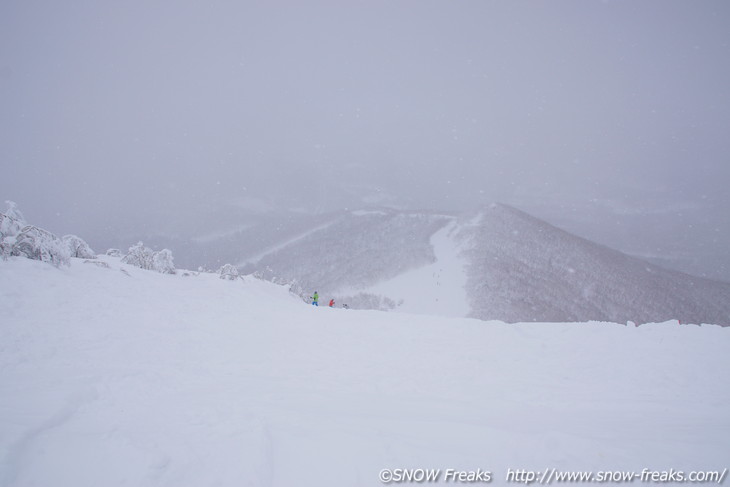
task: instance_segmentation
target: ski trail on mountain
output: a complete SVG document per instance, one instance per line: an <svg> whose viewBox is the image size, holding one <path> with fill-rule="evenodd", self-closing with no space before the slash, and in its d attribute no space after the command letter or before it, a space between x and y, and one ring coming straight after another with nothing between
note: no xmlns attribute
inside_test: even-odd
<svg viewBox="0 0 730 487"><path fill-rule="evenodd" d="M454 220L433 234L430 240L436 259L434 263L405 273L369 288L365 292L386 296L399 303L397 310L403 312L450 317L466 317L471 310L467 297L466 288L467 278L465 270L465 260L460 256L461 248L455 238L459 229L457 220Z"/></svg>
<svg viewBox="0 0 730 487"><path fill-rule="evenodd" d="M249 258L244 259L238 262L236 266L243 266L247 264L255 264L262 260L265 257L304 239L309 236L315 233L325 229L335 224L335 221L331 221L312 228L303 233L300 234L274 246L263 251Z"/></svg>

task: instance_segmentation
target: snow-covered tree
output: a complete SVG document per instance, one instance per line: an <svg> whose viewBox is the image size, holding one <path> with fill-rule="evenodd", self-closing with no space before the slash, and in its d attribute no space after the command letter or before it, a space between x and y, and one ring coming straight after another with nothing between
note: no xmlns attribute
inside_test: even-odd
<svg viewBox="0 0 730 487"><path fill-rule="evenodd" d="M142 269L149 270L153 269L154 262L153 257L153 251L145 246L141 241L129 248L128 253L122 258L122 262Z"/></svg>
<svg viewBox="0 0 730 487"><path fill-rule="evenodd" d="M17 220L4 214L0 214L0 238L13 236L17 235L22 227L26 226Z"/></svg>
<svg viewBox="0 0 730 487"><path fill-rule="evenodd" d="M169 249L163 249L162 251L156 252L144 245L141 241L129 248L128 254L122 258L122 262L147 270L154 270L161 273L175 274L175 270L172 253Z"/></svg>
<svg viewBox="0 0 730 487"><path fill-rule="evenodd" d="M226 264L218 270L221 279L234 280L238 278L239 274L238 269L234 266L230 264Z"/></svg>
<svg viewBox="0 0 730 487"><path fill-rule="evenodd" d="M32 225L28 225L22 229L16 237L11 250L11 255L16 256L23 256L32 259L50 263L57 266L70 264L70 256L68 248L64 242L52 233Z"/></svg>
<svg viewBox="0 0 730 487"><path fill-rule="evenodd" d="M168 249L164 249L160 251L153 254L153 264L154 270L161 273L170 274L175 274L175 265L174 267L172 252Z"/></svg>
<svg viewBox="0 0 730 487"><path fill-rule="evenodd" d="M0 230L0 258L5 259L10 256L12 248L12 244L10 241L11 237L7 237L7 241L5 235ZM0 214L0 226L4 221L4 215Z"/></svg>
<svg viewBox="0 0 730 487"><path fill-rule="evenodd" d="M84 240L75 235L65 235L62 239L67 246L71 257L90 259L96 259L96 254Z"/></svg>
<svg viewBox="0 0 730 487"><path fill-rule="evenodd" d="M361 292L353 296L340 297L339 301L347 304L350 309L373 309L386 311L395 309L398 305L394 300L388 297L374 294Z"/></svg>
<svg viewBox="0 0 730 487"><path fill-rule="evenodd" d="M12 247L15 242L15 237L20 233L21 229L27 225L22 215L17 209L17 205L11 201L6 201L8 208L4 213L0 213L0 251L5 258L10 254Z"/></svg>
<svg viewBox="0 0 730 487"><path fill-rule="evenodd" d="M0 258L6 259L11 254L12 246L14 243L15 237L19 230L17 223L12 219L8 217L4 214L0 213Z"/></svg>
<svg viewBox="0 0 730 487"><path fill-rule="evenodd" d="M8 207L4 213L8 217L17 221L22 225L20 226L26 226L26 221L23 215L17 208L17 204L12 201L6 200L5 202Z"/></svg>
<svg viewBox="0 0 730 487"><path fill-rule="evenodd" d="M70 261L69 250L63 241L53 234L40 228L27 224L21 212L17 209L17 205L11 201L5 201L8 207L5 213L0 214L0 255L4 258L11 256L21 256L50 263L56 266L68 265Z"/></svg>
<svg viewBox="0 0 730 487"><path fill-rule="evenodd" d="M106 251L106 255L109 256L118 258L123 257L121 250L115 248L111 248Z"/></svg>

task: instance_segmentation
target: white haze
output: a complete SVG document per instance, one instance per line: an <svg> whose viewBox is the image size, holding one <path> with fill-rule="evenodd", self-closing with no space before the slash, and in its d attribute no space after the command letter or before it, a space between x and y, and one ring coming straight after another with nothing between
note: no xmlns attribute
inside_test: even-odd
<svg viewBox="0 0 730 487"><path fill-rule="evenodd" d="M624 1L492 2L470 1L159 2L33 1L7 0L0 4L0 198L16 200L29 219L57 233L77 233L96 243L185 228L189 235L240 228L236 212L304 211L312 214L365 206L467 210L495 201L511 204L583 236L666 265L730 281L728 208L730 105L730 4L723 1Z"/></svg>

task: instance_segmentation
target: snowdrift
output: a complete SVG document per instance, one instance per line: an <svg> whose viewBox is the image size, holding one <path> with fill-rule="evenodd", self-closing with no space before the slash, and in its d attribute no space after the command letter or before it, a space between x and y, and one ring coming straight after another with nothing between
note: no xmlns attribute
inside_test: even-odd
<svg viewBox="0 0 730 487"><path fill-rule="evenodd" d="M508 469L623 470L659 469L721 470L727 466L730 328L669 322L636 327L610 323L516 324L371 311L317 308L303 303L284 288L249 277L228 282L210 274L164 275L125 265L115 258L103 256L90 263L74 258L70 267L59 268L17 257L0 264L0 486L309 486L380 485L379 472L386 468L489 470L495 485L504 485Z"/></svg>

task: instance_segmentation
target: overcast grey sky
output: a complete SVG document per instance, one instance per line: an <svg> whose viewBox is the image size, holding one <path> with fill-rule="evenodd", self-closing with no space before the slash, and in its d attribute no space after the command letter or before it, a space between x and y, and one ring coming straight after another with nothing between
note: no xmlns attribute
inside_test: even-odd
<svg viewBox="0 0 730 487"><path fill-rule="evenodd" d="M704 252L708 256L726 254L730 225L730 1L444 1L165 1L3 0L0 9L0 198L16 200L29 219L56 232L83 234L114 220L148 231L167 217L229 204L258 208L299 208L314 212L372 204L456 210L496 201L515 205L587 236L636 252ZM676 238L673 250L655 244Z"/></svg>

